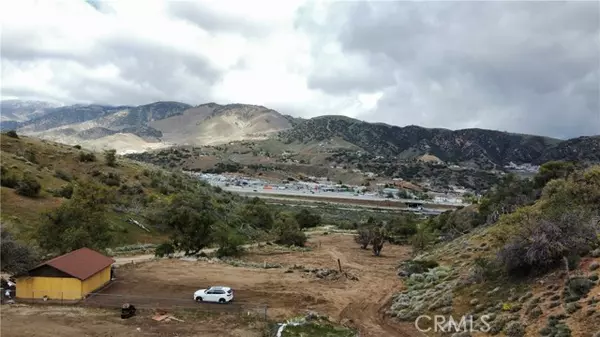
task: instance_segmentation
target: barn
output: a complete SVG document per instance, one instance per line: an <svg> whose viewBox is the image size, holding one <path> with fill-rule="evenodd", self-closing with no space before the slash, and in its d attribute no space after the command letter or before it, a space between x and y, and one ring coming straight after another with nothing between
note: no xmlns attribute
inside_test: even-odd
<svg viewBox="0 0 600 337"><path fill-rule="evenodd" d="M38 299L68 301L76 301L84 298L91 293L108 283L111 279L111 267L115 260L88 248L81 248L43 263L16 277L16 299L34 300Z"/></svg>

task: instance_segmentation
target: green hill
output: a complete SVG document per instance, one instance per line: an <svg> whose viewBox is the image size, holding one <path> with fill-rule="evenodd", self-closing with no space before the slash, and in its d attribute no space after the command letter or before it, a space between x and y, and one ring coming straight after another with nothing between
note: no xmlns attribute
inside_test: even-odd
<svg viewBox="0 0 600 337"><path fill-rule="evenodd" d="M94 232L98 226L107 226L110 239L106 244L98 245L113 247L136 243L158 243L171 240L174 245L182 244L174 238L185 236L186 231L193 231L205 224L207 240L196 245L212 245L230 230L247 240L271 230L260 223L249 220L248 213L260 209L272 224L274 215L259 202L234 195L183 174L169 171L121 157L116 157L116 162L112 166L103 153L94 153L70 146L22 136L12 137L2 133L0 151L2 165L1 210L2 228L10 231L14 236L35 246L47 246L46 241L67 240L64 235L73 235L73 239L89 242L95 238L85 238L86 232ZM95 216L103 218L99 223ZM40 235L47 232L47 236Z"/></svg>
<svg viewBox="0 0 600 337"><path fill-rule="evenodd" d="M412 321L420 315L450 315L455 318L473 317L475 331L490 330L480 335L529 336L596 336L600 328L600 314L598 309L600 285L598 279L600 263L600 166L578 169L567 163L544 164L540 173L531 181L507 178L484 197L478 205L442 215L423 224L413 240L416 256L400 266L399 273L408 288L395 296L387 313L403 321Z"/></svg>

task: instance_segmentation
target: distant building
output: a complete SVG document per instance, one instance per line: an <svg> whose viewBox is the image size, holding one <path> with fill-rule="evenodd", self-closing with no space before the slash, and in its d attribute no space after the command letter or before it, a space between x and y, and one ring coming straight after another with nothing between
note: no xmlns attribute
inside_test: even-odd
<svg viewBox="0 0 600 337"><path fill-rule="evenodd" d="M463 199L462 198L457 196L450 195L438 196L440 195L433 197L433 201L437 203L444 203L461 204L463 203Z"/></svg>

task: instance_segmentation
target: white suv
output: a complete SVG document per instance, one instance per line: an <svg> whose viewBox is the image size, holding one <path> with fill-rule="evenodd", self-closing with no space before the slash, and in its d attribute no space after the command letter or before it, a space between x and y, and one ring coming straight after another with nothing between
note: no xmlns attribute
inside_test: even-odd
<svg viewBox="0 0 600 337"><path fill-rule="evenodd" d="M198 302L208 302L227 303L232 301L234 297L233 291L230 287L218 286L213 286L206 289L202 289L198 290L194 293L194 300Z"/></svg>

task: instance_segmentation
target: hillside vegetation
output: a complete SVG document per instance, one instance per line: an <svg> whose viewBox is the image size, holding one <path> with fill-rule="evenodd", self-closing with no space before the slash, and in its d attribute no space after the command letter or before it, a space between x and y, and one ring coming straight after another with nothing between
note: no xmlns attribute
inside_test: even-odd
<svg viewBox="0 0 600 337"><path fill-rule="evenodd" d="M233 141L264 141L264 147L274 144L273 140L280 140L277 146L281 151L301 152L307 148L314 150L336 144L337 160L340 165L351 164L358 152L392 165L411 160L463 165L479 169L503 167L511 162L539 164L553 160L600 162L600 136L584 137L562 140L539 136L480 129L447 130L412 126L401 127L379 123L370 123L342 116L322 116L309 119L293 118L266 107L246 104L227 104L208 103L195 106L179 102L163 101L137 106L78 105L56 107L40 102L19 102L11 101L5 103L11 112L0 123L1 130L16 129L20 133L73 145L78 144L93 149L117 148L118 153L139 152L151 149L182 145L197 146L226 144ZM314 165L312 157L298 159Z"/></svg>
<svg viewBox="0 0 600 337"><path fill-rule="evenodd" d="M406 281L407 289L395 296L388 313L401 321L411 321L421 314L441 314L454 316L469 315L473 318L475 329L484 329L483 314L491 325L487 335L502 334L509 337L530 336L591 336L600 331L600 288L598 279L600 267L600 165L584 168L563 161L544 164L540 173L531 180L519 180L508 176L477 205L441 215L418 226L413 241L416 257L401 264L398 274Z"/></svg>
<svg viewBox="0 0 600 337"><path fill-rule="evenodd" d="M258 199L246 199L210 186L181 173L171 172L118 157L114 150L101 153L88 152L79 148L26 137L10 132L1 136L2 184L2 235L45 253L62 253L85 246L99 249L140 242L162 243L163 251L181 250L191 254L209 246L218 246L222 255L235 255L240 245L247 241L266 238L286 244L303 244L306 239L294 214L274 212ZM9 265L21 265L14 261Z"/></svg>
<svg viewBox="0 0 600 337"><path fill-rule="evenodd" d="M335 116L323 116L301 121L292 129L283 131L278 135L285 143L315 141L324 141L335 137L339 137L361 148L368 153L375 156L396 157L400 159L408 159L430 154L445 162L462 163L471 163L482 168L503 167L511 162L540 164L552 160L563 160L600 161L600 136L592 137L582 137L566 141L539 136L526 135L480 129L466 129L453 131L445 129L431 129L415 126L401 127L377 123L369 123L345 117Z"/></svg>

